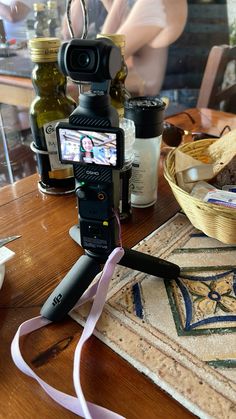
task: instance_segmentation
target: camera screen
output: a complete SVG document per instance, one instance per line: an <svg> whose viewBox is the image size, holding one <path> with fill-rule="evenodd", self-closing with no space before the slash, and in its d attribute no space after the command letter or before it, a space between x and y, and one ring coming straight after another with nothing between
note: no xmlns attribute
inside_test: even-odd
<svg viewBox="0 0 236 419"><path fill-rule="evenodd" d="M119 166L119 156L117 156L117 133L113 132L103 132L80 129L60 128L58 130L58 136L60 157L63 162L92 164L99 165L111 166L115 167Z"/></svg>

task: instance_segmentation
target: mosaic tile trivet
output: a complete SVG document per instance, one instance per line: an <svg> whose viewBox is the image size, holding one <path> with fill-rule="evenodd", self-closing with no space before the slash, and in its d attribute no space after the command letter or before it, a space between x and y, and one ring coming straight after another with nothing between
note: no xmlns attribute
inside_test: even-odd
<svg viewBox="0 0 236 419"><path fill-rule="evenodd" d="M107 301L95 332L96 336L186 407L201 418L236 419L236 263L236 246L227 246L214 239L209 238L194 228L183 214L178 214L167 223L138 244L135 248L140 251L169 260L181 266L181 276L176 280L165 281L156 277L122 267L118 267L111 283ZM71 314L80 324L84 324L91 305L87 304Z"/></svg>

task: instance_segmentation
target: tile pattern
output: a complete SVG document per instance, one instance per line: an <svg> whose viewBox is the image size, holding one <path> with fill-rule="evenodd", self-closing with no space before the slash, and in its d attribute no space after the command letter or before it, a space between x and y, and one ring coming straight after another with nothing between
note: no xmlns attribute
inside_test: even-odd
<svg viewBox="0 0 236 419"><path fill-rule="evenodd" d="M137 250L170 260L180 265L181 275L178 281L166 280L122 267L118 267L111 281L107 302L96 328L95 334L104 342L200 418L212 417L217 419L236 418L236 375L235 362L236 358L235 339L236 322L235 291L236 248L224 245L216 240L208 238L195 229L184 215L179 214L136 246ZM80 323L84 325L91 305L86 304L70 315Z"/></svg>

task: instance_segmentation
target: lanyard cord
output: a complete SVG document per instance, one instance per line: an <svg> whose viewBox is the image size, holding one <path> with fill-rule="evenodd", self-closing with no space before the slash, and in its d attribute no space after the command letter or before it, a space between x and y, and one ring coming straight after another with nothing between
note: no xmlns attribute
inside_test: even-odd
<svg viewBox="0 0 236 419"><path fill-rule="evenodd" d="M19 327L11 345L11 354L14 362L21 371L27 375L35 379L50 397L59 404L69 410L78 415L87 419L124 419L123 417L102 407L86 401L82 389L80 381L80 366L81 354L83 346L92 334L103 309L105 302L110 280L114 272L116 265L124 255L124 250L120 247L116 247L110 255L105 265L100 279L85 292L74 308L78 307L95 297L82 334L75 350L73 374L74 385L77 397L72 396L62 392L49 385L36 374L23 359L20 349L20 337L26 335L31 332L41 328L51 323L51 321L39 316L31 319L25 322Z"/></svg>
<svg viewBox="0 0 236 419"><path fill-rule="evenodd" d="M83 31L80 39L86 39L88 34L88 14L87 7L85 1L86 0L80 0L81 8L82 8L83 20ZM66 5L66 16L68 27L68 28L70 35L71 38L74 38L74 33L71 20L71 6L72 0L67 0Z"/></svg>

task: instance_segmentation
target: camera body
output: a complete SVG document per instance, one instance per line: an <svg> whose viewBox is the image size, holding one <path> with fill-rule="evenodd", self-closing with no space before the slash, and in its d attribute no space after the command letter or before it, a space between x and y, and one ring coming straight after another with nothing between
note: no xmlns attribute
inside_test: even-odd
<svg viewBox="0 0 236 419"><path fill-rule="evenodd" d="M80 94L79 99L79 105L69 117L69 123L60 122L56 129L60 162L73 164L76 186L76 194L78 201L80 236L81 244L87 254L92 256L106 259L111 252L118 244L118 226L116 217L119 212L120 188L120 172L124 163L124 132L119 127L119 117L117 111L111 106L109 92L110 80L114 77L121 67L121 52L109 39L101 38L97 40L87 40L73 39L69 42L62 45L59 55L59 63L61 70L75 81L85 81L91 83L91 90Z"/></svg>
<svg viewBox="0 0 236 419"><path fill-rule="evenodd" d="M121 59L121 54L119 48L114 45L111 40L105 38L101 38L98 40L83 40L74 38L71 41L63 43L59 51L58 60L61 71L75 81L100 82L113 79L120 68L122 64L118 65L118 71L117 69L117 64Z"/></svg>

